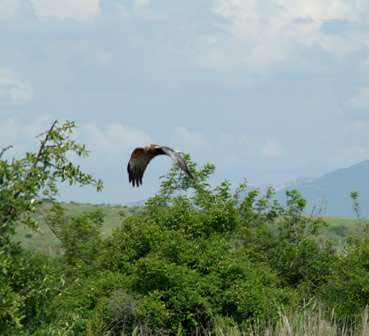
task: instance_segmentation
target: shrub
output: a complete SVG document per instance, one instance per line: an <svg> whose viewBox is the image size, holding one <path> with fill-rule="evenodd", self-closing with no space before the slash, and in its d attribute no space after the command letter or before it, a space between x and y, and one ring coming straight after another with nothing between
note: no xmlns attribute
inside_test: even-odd
<svg viewBox="0 0 369 336"><path fill-rule="evenodd" d="M277 305L293 299L294 293L287 288L283 289L277 275L265 261L267 257L252 260L253 250L261 236L260 232L252 227L255 222L248 217L259 218L259 228L266 220L273 220L276 216L268 212L268 202L256 202L240 203L241 192L247 187L244 183L232 194L230 184L226 181L212 191L205 181L213 167L208 165L196 173L196 180L194 184L185 177L181 177L177 180L170 174L167 180L163 181L160 193L147 202L146 214L127 218L122 224L121 228L114 231L112 235L104 241L96 267L124 275L126 280L120 289L137 298L138 308L137 318L152 330L166 330L174 333L179 325L185 330L191 330L200 325L209 325L215 314L230 316L237 322L247 322L273 313ZM192 195L185 193L191 186L195 190ZM258 208L254 209L256 203Z"/></svg>

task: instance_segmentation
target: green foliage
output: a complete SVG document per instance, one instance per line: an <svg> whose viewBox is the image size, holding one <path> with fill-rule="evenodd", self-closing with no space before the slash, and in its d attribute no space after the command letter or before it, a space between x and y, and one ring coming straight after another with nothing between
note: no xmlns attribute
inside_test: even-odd
<svg viewBox="0 0 369 336"><path fill-rule="evenodd" d="M78 145L71 137L75 124L72 122L67 122L58 128L55 121L50 129L41 135L40 147L37 153L27 153L23 159L9 161L5 160L0 160L0 242L0 246L5 246L8 240L15 233L15 224L20 221L36 229L37 225L32 218L31 214L42 199L46 199L53 200L58 193L56 185L58 180L62 182L67 181L71 185L77 183L82 186L92 184L100 191L102 187L102 182L94 179L91 175L82 173L80 167L72 164L66 156L72 153L84 157L89 154L84 145ZM0 159L4 152L4 149L1 153Z"/></svg>
<svg viewBox="0 0 369 336"><path fill-rule="evenodd" d="M330 312L333 323L327 330L337 330L353 325L369 300L369 241L366 222L360 219L364 234L347 240L343 249L337 250L333 243L321 239L320 232L327 224L321 217L303 215L306 202L296 190L287 192L287 206L283 207L273 199L274 190L270 187L263 196L258 189L248 189L245 180L235 190L227 180L212 188L207 180L216 168L210 163L199 169L187 154L185 159L194 177L193 181L174 165L168 175L163 178L158 194L147 201L146 206L130 216L121 213L121 225L113 231L112 235L102 240L100 232L106 216L101 210L73 214L55 201L58 181L85 185L92 184L100 191L102 183L82 172L67 159L70 152L83 156L87 154L84 146L76 144L71 138L74 123L67 123L57 128L55 123L43 136L38 153L27 153L24 159L0 162L0 335L182 335L199 334L230 335L257 334L255 330L272 333L286 332L304 333L309 322L314 333L328 323L324 312ZM25 252L14 238L17 223L23 223L35 229L41 218L62 244L63 256L54 259L32 252ZM351 194L355 208L359 213L358 193ZM315 310L315 302L324 302L324 311ZM366 330L367 313L362 315L362 330Z"/></svg>
<svg viewBox="0 0 369 336"><path fill-rule="evenodd" d="M363 220L360 215L360 208L358 200L359 193L355 192L351 192L351 197L354 203L354 208L357 213L358 221L362 231L361 235L349 237L343 250L336 262L332 264L332 271L326 283L320 289L322 296L325 300L326 304L333 306L334 305L339 317L354 316L368 304L369 300L369 245L368 224L367 220Z"/></svg>
<svg viewBox="0 0 369 336"><path fill-rule="evenodd" d="M53 318L54 309L45 305L54 297L64 292L64 286L63 273L58 270L45 256L23 251L15 246L7 257L6 265L2 259L2 272L0 275L0 334L7 335L19 335L26 325L28 332L38 329L40 325Z"/></svg>
<svg viewBox="0 0 369 336"><path fill-rule="evenodd" d="M139 216L127 218L111 237L105 240L96 267L124 276L122 288L132 294L138 307L131 329L138 325L144 325L151 330L165 330L169 332L188 332L202 326L210 326L214 321L213 316L227 316L246 329L250 322L270 321L276 319L277 306L284 305L296 307L305 298L318 298L333 308L333 295L327 295L327 291L333 288L331 282L336 284L341 271L348 268L342 266L350 260L338 254L332 243L319 239L320 232L327 224L321 217L303 215L306 202L297 191L287 192L287 207L283 207L273 199L274 190L270 187L263 197L257 188L247 191L245 181L233 192L229 182L225 181L213 189L206 180L214 170L213 165L206 165L197 172L195 164L188 162L195 177L194 182L183 175L178 175L178 168L174 167L166 179L162 181L160 193L146 202L146 213ZM362 310L366 297L361 286L362 301L355 294L352 300L356 306L342 306L341 312L353 316ZM361 266L365 258L364 247L369 246L367 242L362 243L359 255L363 255ZM365 271L359 280L365 286Z"/></svg>
<svg viewBox="0 0 369 336"><path fill-rule="evenodd" d="M59 256L63 254L62 242L60 240L50 228L52 228L50 220L45 223L45 217L52 206L52 203L48 202L44 202L31 217L38 223L39 228L36 232L28 227L22 225L18 225L14 237L14 241L20 242L22 247L29 250L35 250L41 253L45 253L51 256ZM137 215L145 211L143 207L134 206L136 207L116 205L79 203L70 202L66 203L60 203L60 205L64 211L67 218L75 218L87 215L94 212L98 209L104 214L104 220L100 229L99 229L101 237L104 238L108 237L114 229L119 226L123 218L128 216Z"/></svg>
<svg viewBox="0 0 369 336"><path fill-rule="evenodd" d="M353 237L348 240L346 247L343 253L333 265L333 270L328 278L328 280L320 289L327 305L335 306L338 316L343 317L350 316L354 316L368 304L369 300L369 236Z"/></svg>
<svg viewBox="0 0 369 336"><path fill-rule="evenodd" d="M100 237L100 229L104 220L104 215L101 210L94 211L88 214L75 217L66 215L64 209L60 204L55 202L51 208L47 211L48 215L46 218L49 227L52 231L60 240L65 251L65 256L70 264L74 264L82 261L87 264L91 264L94 260L97 252L97 248L101 240Z"/></svg>
<svg viewBox="0 0 369 336"><path fill-rule="evenodd" d="M264 224L277 218L277 204L269 202L271 194L257 200L257 192L252 191L241 202L241 194L246 190L245 182L232 194L230 182L226 181L212 190L205 181L215 167L207 165L202 169L194 173L195 181L188 180L186 176L176 177L177 167L173 168L167 179L163 181L160 193L147 202L147 214L126 219L120 229L116 230L111 237L105 240L96 266L126 276L123 288L137 297L138 310L137 323L144 323L151 329L175 332L180 324L186 331L211 323L214 314L233 317L236 322L250 321L273 313L277 305L294 299L294 293L287 288L282 288L277 275L265 261L265 257L258 260L252 258L260 252L254 251L264 229ZM191 194L186 193L191 186L195 191ZM270 295L274 298L274 302L270 303Z"/></svg>
<svg viewBox="0 0 369 336"><path fill-rule="evenodd" d="M286 209L281 210L278 219L278 228L279 234L277 235L276 244L271 257L273 261L274 268L280 276L289 286L298 287L303 290L303 294L307 296L306 290L312 290L321 283L325 281L325 277L331 273L331 265L335 261L334 250L329 242L324 243L318 239L321 228L327 225L323 218L312 216L304 216L303 211L306 205L306 201L302 197L300 193L296 191L287 191L287 205Z"/></svg>
<svg viewBox="0 0 369 336"><path fill-rule="evenodd" d="M50 229L43 219L43 215L48 207L50 207L50 203L43 202L38 211L32 215L40 228L36 231L22 225L17 226L14 241L20 242L22 247L29 250L35 250L41 253L45 253L51 256L59 256L63 254L60 241ZM112 231L121 224L123 218L143 214L147 210L142 206L135 206L81 203L69 202L68 203L62 202L61 205L65 210L66 215L76 217L96 211L97 206L104 214L104 221L100 230L100 234L103 239L111 235ZM327 222L327 226L322 227L319 237L324 241L332 241L337 248L342 248L347 237L355 235L361 235L363 231L359 221L354 218L349 218L326 216L321 217ZM259 226L259 230L265 232L259 234L276 234L278 231L277 222L272 220L264 220L260 217L259 222L265 222ZM257 215L254 222L257 223Z"/></svg>
<svg viewBox="0 0 369 336"><path fill-rule="evenodd" d="M54 202L55 198L58 193L56 183L66 181L70 184L93 185L100 191L103 183L94 179L91 175L82 173L80 167L72 164L67 157L72 153L83 157L89 154L83 145L79 145L71 138L75 124L69 121L58 127L55 121L48 131L40 135L40 146L37 153L26 153L23 159L8 161L2 159L3 153L12 146L4 148L0 154L0 299L0 330L3 335L20 334L20 330L29 332L47 322L54 311L46 305L51 299L63 292L63 272L57 273L46 258L38 255L25 253L13 239L17 224L22 223L34 229L39 228L32 215L43 201ZM75 217L74 221L85 224L86 219L78 220ZM80 236L87 226L78 229Z"/></svg>

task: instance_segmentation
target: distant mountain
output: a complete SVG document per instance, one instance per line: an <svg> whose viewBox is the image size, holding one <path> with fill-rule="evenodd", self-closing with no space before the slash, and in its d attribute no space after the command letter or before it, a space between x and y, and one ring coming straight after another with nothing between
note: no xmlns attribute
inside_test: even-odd
<svg viewBox="0 0 369 336"><path fill-rule="evenodd" d="M311 177L299 177L299 178L285 182L285 183L273 185L273 188L277 191L282 189L294 187L294 186L303 184L304 183L309 183L315 180L315 178Z"/></svg>
<svg viewBox="0 0 369 336"><path fill-rule="evenodd" d="M355 217L356 215L353 209L353 203L350 197L351 191L359 191L359 196L358 200L360 204L361 212L361 217L369 218L369 159L347 168L341 169L329 173L317 179L281 189L276 192L276 197L282 204L286 201L285 191L295 189L299 190L307 201L308 205L306 212L310 214L313 208L318 209L323 206L325 207L321 214L326 215L346 217Z"/></svg>

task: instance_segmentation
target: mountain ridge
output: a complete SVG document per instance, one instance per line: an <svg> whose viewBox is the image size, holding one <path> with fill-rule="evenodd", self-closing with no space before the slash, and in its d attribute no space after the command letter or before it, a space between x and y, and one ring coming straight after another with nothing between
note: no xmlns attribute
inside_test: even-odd
<svg viewBox="0 0 369 336"><path fill-rule="evenodd" d="M353 202L349 195L354 191L359 191L359 196L358 200L361 206L361 211L360 215L363 217L369 217L369 159L360 162L349 167L337 169L311 181L287 187L277 190L276 195L277 200L284 204L286 198L285 194L286 190L290 190L295 189L301 192L302 196L307 200L308 204L306 208L306 213L311 213L314 209L318 209L322 208L320 214L324 215L344 217L357 217L353 207Z"/></svg>

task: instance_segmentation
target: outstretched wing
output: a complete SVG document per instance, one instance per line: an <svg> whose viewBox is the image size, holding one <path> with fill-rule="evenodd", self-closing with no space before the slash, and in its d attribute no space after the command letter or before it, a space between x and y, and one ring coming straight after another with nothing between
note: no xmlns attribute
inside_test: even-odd
<svg viewBox="0 0 369 336"><path fill-rule="evenodd" d="M181 154L170 148L165 146L162 146L161 148L165 154L167 154L177 165L193 179L193 177L186 164Z"/></svg>
<svg viewBox="0 0 369 336"><path fill-rule="evenodd" d="M153 145L149 145L144 148L140 147L136 148L132 153L130 159L128 163L127 169L129 177L129 182L134 186L138 186L142 184L142 179L146 168L149 163L155 156L164 154L167 155L184 171L193 179L193 177L188 168L183 158L179 153L172 149L168 147L164 146Z"/></svg>
<svg viewBox="0 0 369 336"><path fill-rule="evenodd" d="M129 182L134 186L138 186L142 184L142 179L146 168L149 163L154 157L158 155L165 154L160 146L154 145L150 145L145 148L139 147L134 150L131 155L127 168L128 173L129 177Z"/></svg>

